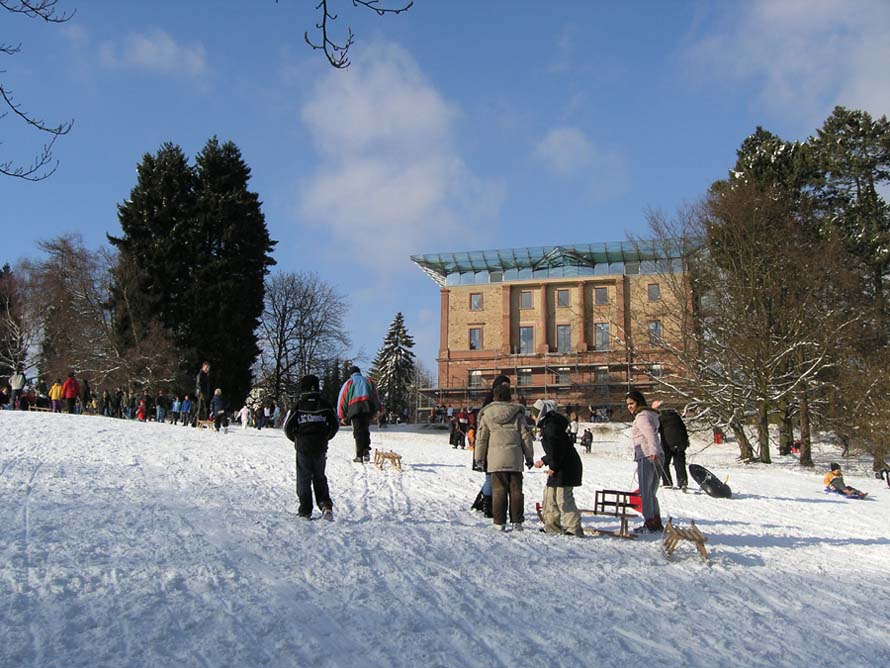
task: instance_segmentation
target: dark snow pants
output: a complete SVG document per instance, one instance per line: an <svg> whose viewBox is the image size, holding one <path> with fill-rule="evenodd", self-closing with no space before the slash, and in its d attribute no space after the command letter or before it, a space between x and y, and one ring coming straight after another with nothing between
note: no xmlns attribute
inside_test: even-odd
<svg viewBox="0 0 890 668"><path fill-rule="evenodd" d="M500 471L492 473L492 511L494 525L506 525L508 503L511 524L521 524L524 520L523 476L521 472Z"/></svg>
<svg viewBox="0 0 890 668"><path fill-rule="evenodd" d="M356 457L362 457L370 453L371 449L370 424L371 413L360 413L351 418L356 451Z"/></svg>
<svg viewBox="0 0 890 668"><path fill-rule="evenodd" d="M672 450L670 447L664 447L664 463L663 467L664 475L662 478L662 483L669 488L673 485L669 468L672 460L677 479L677 483L679 487L687 487L688 481L686 467L685 449Z"/></svg>
<svg viewBox="0 0 890 668"><path fill-rule="evenodd" d="M320 510L332 508L332 502L330 498L328 482L325 474L326 462L326 454L312 456L296 451L296 468L297 476L296 483L299 502L298 515L309 517L313 509L312 496L312 490L314 489L316 503Z"/></svg>
<svg viewBox="0 0 890 668"><path fill-rule="evenodd" d="M639 492L641 497L642 507L642 513L646 522L661 522L660 508L657 498L657 493L660 477L655 463L644 457L637 460L638 470Z"/></svg>

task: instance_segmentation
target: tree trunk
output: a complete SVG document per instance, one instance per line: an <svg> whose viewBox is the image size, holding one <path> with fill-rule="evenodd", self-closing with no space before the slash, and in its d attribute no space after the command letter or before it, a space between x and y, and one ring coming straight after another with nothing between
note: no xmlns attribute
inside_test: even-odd
<svg viewBox="0 0 890 668"><path fill-rule="evenodd" d="M783 456L790 455L792 446L794 442L794 434L792 416L792 406L789 402L785 408L780 429L780 437L779 454Z"/></svg>
<svg viewBox="0 0 890 668"><path fill-rule="evenodd" d="M760 449L760 461L763 463L771 463L770 450L769 443L768 404L765 400L761 400L758 404L758 437Z"/></svg>
<svg viewBox="0 0 890 668"><path fill-rule="evenodd" d="M801 436L800 459L800 465L804 467L813 467L811 433L808 399L807 392L805 388L800 395L800 428Z"/></svg>
<svg viewBox="0 0 890 668"><path fill-rule="evenodd" d="M740 459L743 461L752 461L754 458L754 454L753 449L742 425L735 420L732 420L729 425L739 445L740 453Z"/></svg>
<svg viewBox="0 0 890 668"><path fill-rule="evenodd" d="M873 455L873 472L876 474L884 468L885 464L885 447L883 442L876 445Z"/></svg>

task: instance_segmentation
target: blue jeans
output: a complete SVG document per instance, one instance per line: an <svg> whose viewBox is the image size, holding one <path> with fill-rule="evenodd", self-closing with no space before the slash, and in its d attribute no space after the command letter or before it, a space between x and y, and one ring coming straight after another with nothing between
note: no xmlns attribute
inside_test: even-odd
<svg viewBox="0 0 890 668"><path fill-rule="evenodd" d="M485 473L485 479L481 491L484 496L492 496L492 477L490 473Z"/></svg>
<svg viewBox="0 0 890 668"><path fill-rule="evenodd" d="M642 511L645 521L660 521L661 516L658 501L656 496L659 484L660 476L656 467L655 463L644 457L644 458L637 460L638 470L638 477L640 488L640 493L642 504Z"/></svg>

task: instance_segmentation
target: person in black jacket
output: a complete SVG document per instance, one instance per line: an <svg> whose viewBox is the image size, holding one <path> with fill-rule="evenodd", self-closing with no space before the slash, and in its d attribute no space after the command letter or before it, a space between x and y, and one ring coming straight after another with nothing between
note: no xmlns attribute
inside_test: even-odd
<svg viewBox="0 0 890 668"><path fill-rule="evenodd" d="M214 422L214 428L219 433L221 425L225 434L228 431L228 408L227 403L222 394L221 388L217 388L214 393L213 397L210 402L210 417Z"/></svg>
<svg viewBox="0 0 890 668"><path fill-rule="evenodd" d="M195 415L194 426L197 427L198 421L208 419L207 411L210 398L210 381L209 377L210 365L206 360L202 365L196 377L195 394Z"/></svg>
<svg viewBox="0 0 890 668"><path fill-rule="evenodd" d="M568 419L557 411L556 401L538 399L531 410L537 417L536 425L541 431L541 440L545 455L533 464L537 468L548 467L548 479L546 484L543 509L544 529L545 533L566 534L581 537L583 533L581 518L574 499L573 488L581 485L583 469L581 460L567 431L569 424Z"/></svg>
<svg viewBox="0 0 890 668"><path fill-rule="evenodd" d="M312 509L312 491L314 487L316 503L322 512L322 518L329 521L333 520L332 503L325 471L328 443L339 430L339 421L331 404L320 395L318 377L310 374L302 378L300 382L301 393L296 406L289 411L285 419L284 428L285 436L295 443L296 457L296 485L299 502L298 517L310 520Z"/></svg>
<svg viewBox="0 0 890 668"><path fill-rule="evenodd" d="M654 401L652 405L659 413L660 424L659 429L659 434L664 452L664 465L662 469L662 482L665 487L672 487L673 483L669 469L672 459L676 473L678 486L685 491L688 483L685 452L689 444L688 431L682 418L676 410L668 408L661 408L662 404L658 401Z"/></svg>

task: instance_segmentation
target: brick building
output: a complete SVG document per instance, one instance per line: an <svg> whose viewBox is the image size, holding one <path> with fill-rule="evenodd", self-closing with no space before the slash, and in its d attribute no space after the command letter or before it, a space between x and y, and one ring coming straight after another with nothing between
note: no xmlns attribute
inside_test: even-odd
<svg viewBox="0 0 890 668"><path fill-rule="evenodd" d="M539 398L555 398L563 406L577 409L584 420L591 406L594 420L623 415L625 393L630 385L645 391L651 387L653 375L662 374L670 365L663 342L678 337L671 329L678 306L663 283L674 261L631 242L608 243L430 254L410 258L441 286L440 347L438 357L438 387L427 392L431 399L444 406L477 406L498 374L510 375L519 401L530 403Z"/></svg>

